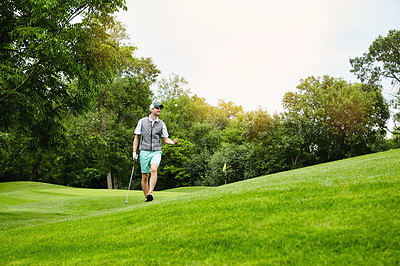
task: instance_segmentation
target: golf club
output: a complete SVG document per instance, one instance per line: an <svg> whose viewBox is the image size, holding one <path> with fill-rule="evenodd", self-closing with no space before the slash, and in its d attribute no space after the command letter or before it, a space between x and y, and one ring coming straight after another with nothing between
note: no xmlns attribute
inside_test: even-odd
<svg viewBox="0 0 400 266"><path fill-rule="evenodd" d="M125 204L129 203L128 202L129 192L130 188L133 175L135 165L136 161L136 158L133 163L133 167L132 169L129 183L127 195Z"/></svg>

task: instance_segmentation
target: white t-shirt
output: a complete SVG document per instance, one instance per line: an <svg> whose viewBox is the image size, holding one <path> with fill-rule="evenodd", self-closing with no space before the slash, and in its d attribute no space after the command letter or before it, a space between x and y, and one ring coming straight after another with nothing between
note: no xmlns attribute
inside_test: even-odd
<svg viewBox="0 0 400 266"><path fill-rule="evenodd" d="M136 128L134 132L135 135L141 135L142 119L140 119ZM168 133L165 123L163 121L163 126L161 138L165 138L169 136ZM152 122L152 126L154 126L154 124L157 120L158 123L160 120L157 116L157 119L153 121L151 118L151 116L149 116L148 119Z"/></svg>

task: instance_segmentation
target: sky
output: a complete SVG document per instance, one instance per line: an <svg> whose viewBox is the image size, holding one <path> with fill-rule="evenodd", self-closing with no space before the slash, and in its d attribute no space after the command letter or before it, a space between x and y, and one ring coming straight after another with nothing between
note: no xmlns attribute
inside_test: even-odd
<svg viewBox="0 0 400 266"><path fill-rule="evenodd" d="M349 59L361 56L378 36L386 36L391 28L400 30L400 0L394 0L222 0L127 0L128 10L117 13L117 19L124 24L130 38L129 44L138 47L136 57L150 57L161 72L159 79L168 79L174 74L184 78L188 83L186 89L190 89L191 93L203 98L211 105L217 106L220 99L242 106L245 111L251 111L260 108L267 110L270 114L283 111L282 100L286 92L295 91L301 80L311 76L320 77L327 75L336 78L341 78L349 82L358 82L356 76L350 72L351 66ZM386 93L390 91L389 87L385 86Z"/></svg>

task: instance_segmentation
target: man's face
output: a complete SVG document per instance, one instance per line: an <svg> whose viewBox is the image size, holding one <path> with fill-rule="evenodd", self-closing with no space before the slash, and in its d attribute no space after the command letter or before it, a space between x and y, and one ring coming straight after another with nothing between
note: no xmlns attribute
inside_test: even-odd
<svg viewBox="0 0 400 266"><path fill-rule="evenodd" d="M159 107L155 108L152 109L152 114L156 115L154 116L159 116L161 112L161 108Z"/></svg>

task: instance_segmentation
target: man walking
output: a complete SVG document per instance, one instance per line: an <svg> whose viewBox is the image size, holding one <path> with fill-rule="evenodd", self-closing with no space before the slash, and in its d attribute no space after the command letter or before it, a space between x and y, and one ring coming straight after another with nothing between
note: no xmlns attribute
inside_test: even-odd
<svg viewBox="0 0 400 266"><path fill-rule="evenodd" d="M139 135L140 137L140 143L139 147L140 153L140 163L142 175L142 179L141 183L143 192L147 202L153 200L153 196L152 194L157 181L157 170L160 164L161 160L162 148L161 139L163 139L166 144L174 145L178 143L178 139L171 140L168 136L168 132L165 123L159 118L163 105L157 102L155 102L150 105L150 116L140 119L134 132L135 135L133 143L133 158L134 160L138 158L137 152L137 148L139 141ZM149 173L151 173L150 182L149 181Z"/></svg>

